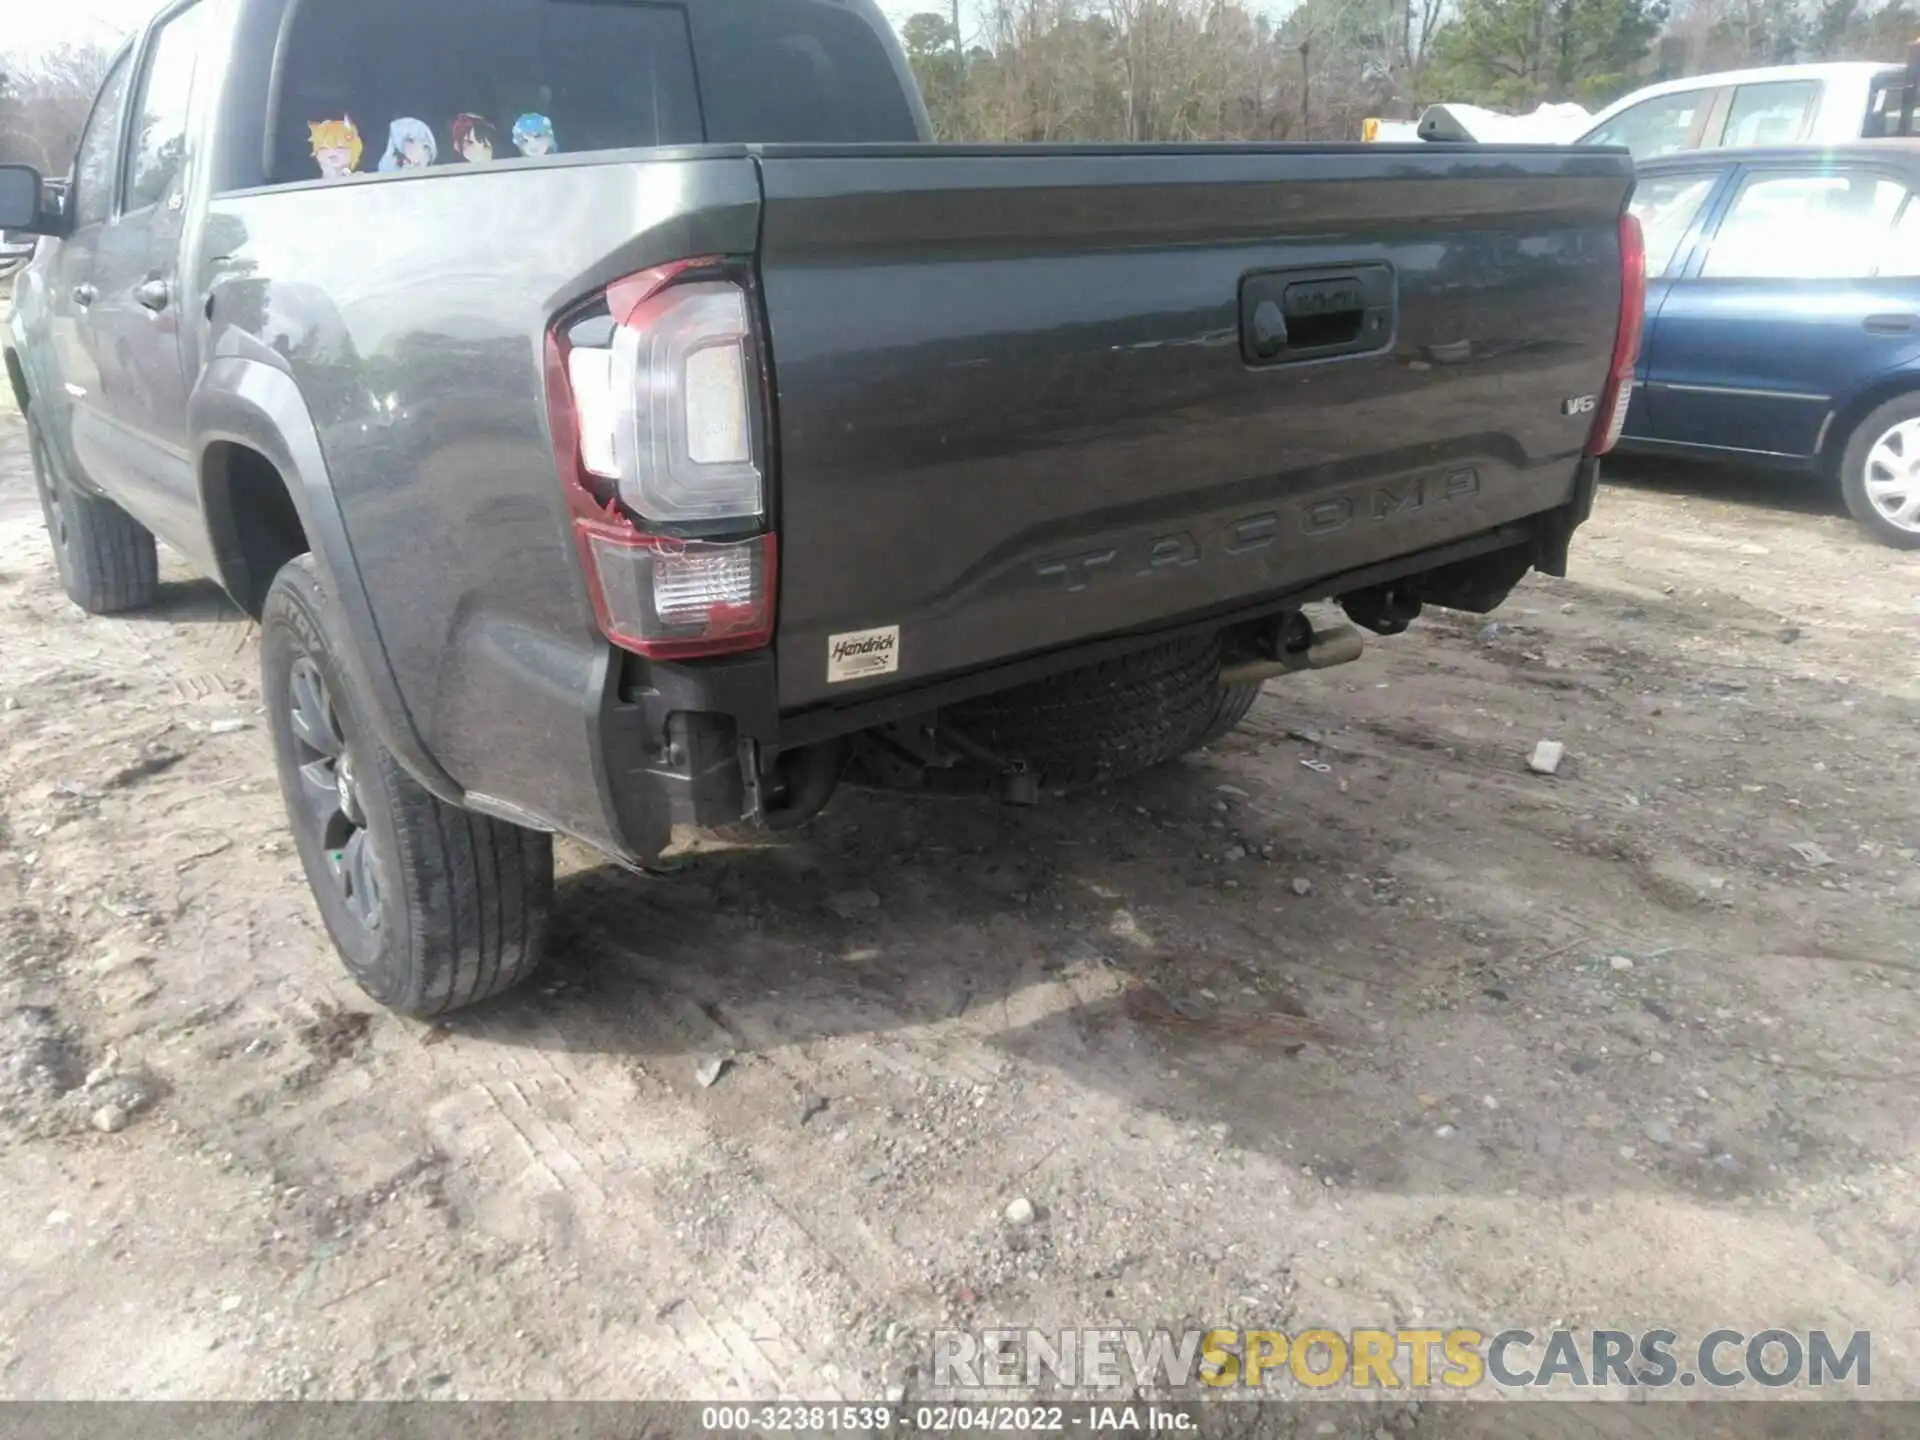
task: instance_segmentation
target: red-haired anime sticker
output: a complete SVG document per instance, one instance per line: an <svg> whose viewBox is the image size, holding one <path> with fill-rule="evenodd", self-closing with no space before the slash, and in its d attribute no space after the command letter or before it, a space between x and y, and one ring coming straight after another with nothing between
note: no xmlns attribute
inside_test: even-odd
<svg viewBox="0 0 1920 1440"><path fill-rule="evenodd" d="M492 161L496 133L491 123L482 116L471 113L462 113L454 118L449 128L453 151L468 163L487 163Z"/></svg>
<svg viewBox="0 0 1920 1440"><path fill-rule="evenodd" d="M356 172L363 152L363 141L349 116L309 123L311 152L323 178L340 178Z"/></svg>

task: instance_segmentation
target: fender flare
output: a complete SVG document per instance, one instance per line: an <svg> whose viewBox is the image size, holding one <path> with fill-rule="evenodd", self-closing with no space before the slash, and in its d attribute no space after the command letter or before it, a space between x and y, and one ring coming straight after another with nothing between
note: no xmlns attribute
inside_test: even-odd
<svg viewBox="0 0 1920 1440"><path fill-rule="evenodd" d="M274 466L284 482L307 539L323 585L341 607L352 652L338 657L359 693L367 698L376 739L431 793L453 805L465 804L462 790L435 761L423 743L392 670L331 483L311 413L295 379L285 369L251 358L228 355L211 359L187 403L202 514L209 516L208 449L224 441L256 451ZM214 535L224 582L238 559L226 551L227 539Z"/></svg>
<svg viewBox="0 0 1920 1440"><path fill-rule="evenodd" d="M36 355L45 343L44 281L29 266L13 275L13 296L10 314L0 322L0 348L3 352L7 378L18 408L23 415L29 407L32 395L46 384L43 364L36 362ZM40 333L36 338L34 322L37 318Z"/></svg>

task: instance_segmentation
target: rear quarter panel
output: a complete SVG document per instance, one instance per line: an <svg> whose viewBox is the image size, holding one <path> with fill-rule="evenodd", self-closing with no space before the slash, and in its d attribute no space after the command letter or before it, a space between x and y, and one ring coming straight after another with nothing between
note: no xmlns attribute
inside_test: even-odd
<svg viewBox="0 0 1920 1440"><path fill-rule="evenodd" d="M327 474L385 651L414 728L435 760L461 789L496 796L588 836L606 833L588 726L608 650L595 625L565 518L548 433L543 365L545 329L557 311L612 279L685 254L752 252L759 194L751 160L739 155L654 155L639 159L460 169L228 195L212 201L197 289L209 297L208 352L281 364L297 381L314 420Z"/></svg>

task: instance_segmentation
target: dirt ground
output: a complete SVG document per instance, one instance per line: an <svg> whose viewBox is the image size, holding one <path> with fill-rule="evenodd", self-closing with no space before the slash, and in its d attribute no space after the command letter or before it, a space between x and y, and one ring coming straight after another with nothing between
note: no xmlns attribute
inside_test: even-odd
<svg viewBox="0 0 1920 1440"><path fill-rule="evenodd" d="M0 1246L0 1397L723 1397L924 1395L934 1327L1479 1325L1872 1329L1876 1393L1920 1396L1914 1031L1920 1028L1920 558L1875 547L1825 501L1751 475L1625 468L1578 542L1572 580L1531 579L1493 623L1440 612L1346 668L1270 685L1246 726L1211 752L1086 799L1026 810L848 794L791 843L695 856L667 879L638 880L563 845L556 961L524 992L433 1029L373 1010L331 956L285 833L258 700L255 629L168 556L160 606L134 619L87 619L60 594L32 494L19 418L0 413ZM1553 779L1524 765L1541 738L1568 749Z"/></svg>

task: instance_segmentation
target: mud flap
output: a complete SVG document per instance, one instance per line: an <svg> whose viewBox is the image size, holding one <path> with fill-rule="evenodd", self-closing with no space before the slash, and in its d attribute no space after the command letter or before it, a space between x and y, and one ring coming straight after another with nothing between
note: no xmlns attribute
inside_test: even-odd
<svg viewBox="0 0 1920 1440"><path fill-rule="evenodd" d="M1543 573L1558 578L1565 578L1572 535L1576 529L1590 518L1599 482L1600 462L1597 457L1584 457L1576 469L1573 492L1567 505L1542 517L1538 549L1532 565Z"/></svg>

